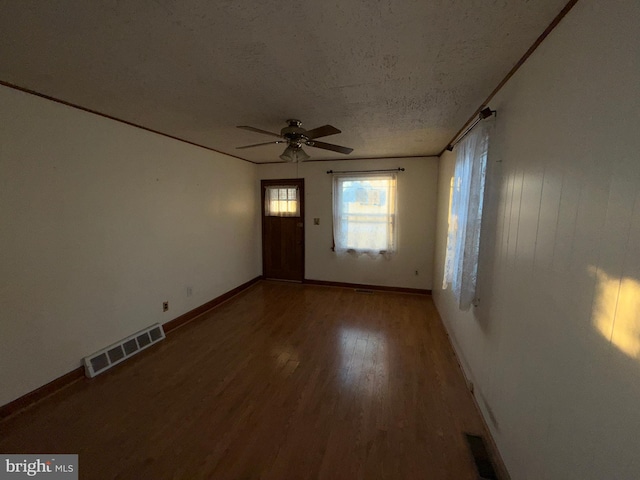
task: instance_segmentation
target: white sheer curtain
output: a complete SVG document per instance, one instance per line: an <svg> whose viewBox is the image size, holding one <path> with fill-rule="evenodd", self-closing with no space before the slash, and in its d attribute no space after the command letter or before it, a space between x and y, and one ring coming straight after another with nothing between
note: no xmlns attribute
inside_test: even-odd
<svg viewBox="0 0 640 480"><path fill-rule="evenodd" d="M388 254L396 251L396 173L363 173L362 174L334 175L333 194L333 209L334 251L339 252L378 254Z"/></svg>
<svg viewBox="0 0 640 480"><path fill-rule="evenodd" d="M457 154L451 196L447 245L443 285L445 289L450 284L461 309L466 311L475 302L480 238L487 156L491 121L481 121L456 147Z"/></svg>

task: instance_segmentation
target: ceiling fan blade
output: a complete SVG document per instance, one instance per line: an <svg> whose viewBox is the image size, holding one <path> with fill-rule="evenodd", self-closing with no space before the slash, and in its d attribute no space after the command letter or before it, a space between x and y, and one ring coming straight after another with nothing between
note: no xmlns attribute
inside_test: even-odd
<svg viewBox="0 0 640 480"><path fill-rule="evenodd" d="M346 154L350 154L353 150L352 148L344 147L338 145L317 141L311 141L306 144L312 147L324 149L334 151L340 153Z"/></svg>
<svg viewBox="0 0 640 480"><path fill-rule="evenodd" d="M273 136L280 137L282 136L280 134L271 132L257 128L249 126L237 126L237 128L248 130L254 132Z"/></svg>
<svg viewBox="0 0 640 480"><path fill-rule="evenodd" d="M336 134L341 133L341 130L337 129L337 128L330 125L326 125L310 130L308 130L305 135L307 138L311 139L323 137Z"/></svg>
<svg viewBox="0 0 640 480"><path fill-rule="evenodd" d="M279 141L267 142L237 147L235 148L238 149L243 149L250 148L267 145L276 144L285 143L284 139Z"/></svg>

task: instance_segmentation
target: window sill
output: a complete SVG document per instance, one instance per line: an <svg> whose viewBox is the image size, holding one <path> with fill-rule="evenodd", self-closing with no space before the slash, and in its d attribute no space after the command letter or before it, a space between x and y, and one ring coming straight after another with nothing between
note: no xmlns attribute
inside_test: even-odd
<svg viewBox="0 0 640 480"><path fill-rule="evenodd" d="M355 249L337 249L334 247L330 248L334 253L339 254L346 254L354 256L368 255L371 256L381 256L388 257L395 253L394 251L382 250L377 250Z"/></svg>

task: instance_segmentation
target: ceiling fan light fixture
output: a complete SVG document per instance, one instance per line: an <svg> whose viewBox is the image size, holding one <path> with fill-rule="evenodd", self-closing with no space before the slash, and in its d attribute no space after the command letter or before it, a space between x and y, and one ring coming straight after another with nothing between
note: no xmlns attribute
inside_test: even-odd
<svg viewBox="0 0 640 480"><path fill-rule="evenodd" d="M300 147L293 146L289 145L279 157L284 161L293 163L307 160L311 157Z"/></svg>
<svg viewBox="0 0 640 480"><path fill-rule="evenodd" d="M309 159L311 157L301 148L300 147L297 151L298 162L299 161L305 161Z"/></svg>
<svg viewBox="0 0 640 480"><path fill-rule="evenodd" d="M283 153L281 154L279 158L286 162L294 162L295 160L295 152L292 146L287 146Z"/></svg>

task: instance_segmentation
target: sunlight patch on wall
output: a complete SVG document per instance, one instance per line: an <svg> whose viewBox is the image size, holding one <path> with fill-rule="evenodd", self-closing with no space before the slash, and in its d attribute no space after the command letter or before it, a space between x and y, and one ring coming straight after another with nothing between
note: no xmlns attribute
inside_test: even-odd
<svg viewBox="0 0 640 480"><path fill-rule="evenodd" d="M632 358L640 359L640 282L632 278L610 276L595 267L589 267L589 273L597 278L596 296L592 313L592 321L596 329L608 340L621 351Z"/></svg>

